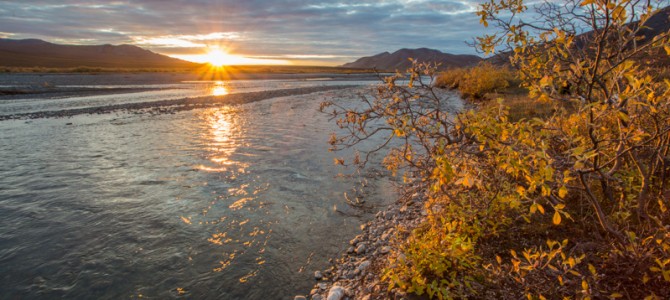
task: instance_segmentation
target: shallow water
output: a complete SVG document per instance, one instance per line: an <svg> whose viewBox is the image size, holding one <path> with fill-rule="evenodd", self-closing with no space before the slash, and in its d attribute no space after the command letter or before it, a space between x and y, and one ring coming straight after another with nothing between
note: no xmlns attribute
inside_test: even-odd
<svg viewBox="0 0 670 300"><path fill-rule="evenodd" d="M352 91L342 90L269 100L232 107L196 110L169 115L110 115L0 122L0 246L0 295L4 298L97 298L110 299L146 297L161 299L186 296L197 299L291 299L296 294L308 292L313 283L312 272L327 267L327 258L336 256L374 209L363 211L347 207L342 194L353 186L354 179L335 177L343 169L333 166L334 154L328 152L327 138L334 126L317 109L321 100L350 101ZM389 180L375 180L368 202L371 206L382 206L394 198Z"/></svg>
<svg viewBox="0 0 670 300"><path fill-rule="evenodd" d="M13 120L0 123L0 298L83 298L104 299L141 298L165 299L186 297L196 299L292 299L297 294L308 293L314 283L313 272L327 267L327 260L342 251L349 240L359 232L358 228L378 210L395 199L391 179L386 177L371 180L365 210L350 208L342 195L355 185L356 179L335 175L352 171L333 166L333 159L348 154L328 152L327 139L336 126L317 110L322 100L337 101L345 106L357 104L358 94L369 89L362 87L266 100L235 106L195 110L163 115L135 114L80 115L64 119ZM101 102L90 101L89 96L54 99L45 97L25 102L25 109L51 109L69 101L75 105L116 104L120 101L148 101L141 95L162 100L170 87L141 93L103 95ZM257 80L253 82L224 82L228 93L281 88L293 84L312 86L322 84L341 84L336 81ZM149 78L142 84L177 85L177 92L212 94L222 84L215 82L154 82ZM14 102L0 102L0 111ZM89 86L99 81L84 77L79 83L91 80ZM109 80L122 87L129 85Z"/></svg>
<svg viewBox="0 0 670 300"><path fill-rule="evenodd" d="M0 89L14 89L25 91L40 92L36 94L0 96L0 116L6 115L96 107L118 104L152 102L156 101L211 96L219 96L240 93L321 86L364 85L373 84L377 81L369 80L337 80L309 79L246 80L217 81L199 80L186 80L175 82L168 80L160 83L152 82L136 82L130 77L125 83L121 84L110 79L113 84L100 84L104 79L86 84L67 82L51 86L48 76L45 80L47 87L40 86L39 81L31 81L18 77L24 81L15 82L7 78L12 75L0 75ZM119 93L114 89L126 89L127 91ZM53 81L63 79L57 76ZM104 75L99 75L95 77L104 77Z"/></svg>

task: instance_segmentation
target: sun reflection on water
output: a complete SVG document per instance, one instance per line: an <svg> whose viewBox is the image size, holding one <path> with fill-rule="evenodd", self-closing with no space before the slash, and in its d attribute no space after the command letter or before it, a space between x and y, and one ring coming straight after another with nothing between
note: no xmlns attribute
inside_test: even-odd
<svg viewBox="0 0 670 300"><path fill-rule="evenodd" d="M213 88L211 90L211 95L214 96L221 96L226 95L229 93L223 81L216 81L214 84Z"/></svg>

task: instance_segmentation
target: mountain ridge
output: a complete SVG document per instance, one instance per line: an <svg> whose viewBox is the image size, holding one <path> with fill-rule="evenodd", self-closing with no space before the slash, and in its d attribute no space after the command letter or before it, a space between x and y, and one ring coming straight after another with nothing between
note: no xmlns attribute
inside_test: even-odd
<svg viewBox="0 0 670 300"><path fill-rule="evenodd" d="M461 55L446 53L434 49L424 48L411 49L403 48L392 53L384 52L370 56L362 57L353 62L343 64L342 67L351 68L372 68L387 71L404 70L410 67L412 63L408 58L412 58L420 62L435 63L440 63L439 69L445 69L457 67L468 67L476 64L483 59L475 55Z"/></svg>
<svg viewBox="0 0 670 300"><path fill-rule="evenodd" d="M140 47L126 44L116 45L107 44L99 45L69 45L57 44L38 39L0 39L0 66L11 67L36 67L59 68L85 67L120 68L190 68L198 66L198 64L162 55Z"/></svg>

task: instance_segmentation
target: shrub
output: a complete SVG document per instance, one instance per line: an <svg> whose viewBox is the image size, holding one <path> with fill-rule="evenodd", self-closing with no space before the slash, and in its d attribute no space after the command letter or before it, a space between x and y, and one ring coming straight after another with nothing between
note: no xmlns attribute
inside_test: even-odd
<svg viewBox="0 0 670 300"><path fill-rule="evenodd" d="M640 1L569 0L561 5L544 4L534 11L533 22L507 16L521 15L528 9L521 0L486 2L478 13L484 24L492 24L501 30L498 34L479 38L479 47L487 52L502 44L532 97L556 105L546 118L521 118L511 122L507 107L500 103L452 115L446 110L448 99L440 98L421 78L435 75L427 65L414 65L407 73L389 77L374 99L367 99L363 109L345 108L333 103L324 103L323 109L331 107L340 127L349 129L350 135L332 138L331 142L336 149L353 146L375 135L385 134L392 148L385 161L386 167L394 171L402 170L413 187L421 189L428 199L424 204L428 215L422 224L399 243L384 276L390 287L441 299L474 295L501 298L617 298L625 295L630 298L667 299L670 294L670 166L670 81L656 81L652 70L630 59L665 49L670 53L669 33L663 33L647 44L638 43L640 30L658 10ZM576 29L591 26L598 34L577 35ZM400 78L409 78L409 86L396 85ZM573 104L573 109L565 110L565 102ZM574 14L587 14L590 18L580 18Z"/></svg>
<svg viewBox="0 0 670 300"><path fill-rule="evenodd" d="M464 98L482 99L488 93L497 92L509 87L514 78L513 72L503 67L496 67L489 63L484 62L474 67L467 69L460 68L449 70L438 75L434 86L443 88L458 89Z"/></svg>

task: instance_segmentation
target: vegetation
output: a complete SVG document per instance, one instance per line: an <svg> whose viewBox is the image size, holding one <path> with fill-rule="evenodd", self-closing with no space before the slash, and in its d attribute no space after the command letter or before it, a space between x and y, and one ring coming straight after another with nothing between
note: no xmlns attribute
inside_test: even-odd
<svg viewBox="0 0 670 300"><path fill-rule="evenodd" d="M488 93L497 92L505 89L511 86L515 80L514 72L504 67L496 67L489 63L485 62L471 68L456 68L448 70L439 74L436 79L435 86L443 88L458 89L464 98L481 99Z"/></svg>
<svg viewBox="0 0 670 300"><path fill-rule="evenodd" d="M512 66L518 70L522 86L528 89L533 99L553 106L539 117L510 119L510 109L500 101L454 115L449 113L447 103L421 76L435 77L434 68L416 63L407 73L389 77L374 99L365 98L363 108L342 107L335 103L323 103L322 110L331 110L340 127L349 130L349 135L331 137L335 149L352 147L374 135L387 135L384 146L391 147L383 163L392 171L401 172L409 185L426 196L425 207L426 215L419 227L407 231L390 257L384 276L389 288L440 299L467 297L518 299L595 298L670 299L670 111L670 82L632 58L670 50L667 32L643 44L640 33L646 23L659 9L649 1L607 0L568 0L559 5L549 2L537 6L528 19L529 8L520 0L493 0L481 5L478 13L483 24L495 26L500 32L478 38L477 47L489 53L500 51L508 54ZM362 167L367 160L357 156L352 161ZM395 84L405 78L408 85Z"/></svg>

